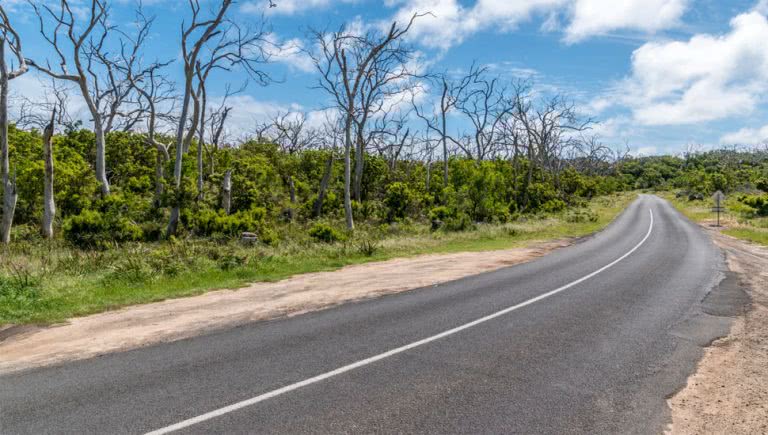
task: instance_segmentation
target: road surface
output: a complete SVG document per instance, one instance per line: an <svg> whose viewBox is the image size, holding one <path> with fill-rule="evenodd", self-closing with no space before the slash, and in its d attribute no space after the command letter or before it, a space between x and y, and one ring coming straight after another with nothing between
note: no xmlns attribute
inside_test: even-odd
<svg viewBox="0 0 768 435"><path fill-rule="evenodd" d="M599 234L533 262L432 287L284 319L247 325L201 337L0 377L0 433L250 433L659 433L668 421L666 397L683 385L703 352L701 346L727 331L730 319L704 313L722 314L735 299L718 293L724 275L721 255L703 232L658 197L642 195L613 224Z"/></svg>

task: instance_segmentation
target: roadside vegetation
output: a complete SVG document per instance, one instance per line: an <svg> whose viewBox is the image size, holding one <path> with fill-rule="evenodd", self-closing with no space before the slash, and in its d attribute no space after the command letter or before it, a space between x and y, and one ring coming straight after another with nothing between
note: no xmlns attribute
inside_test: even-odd
<svg viewBox="0 0 768 435"><path fill-rule="evenodd" d="M361 225L352 234L337 229L344 221L328 220L321 224L282 224L274 231L281 242L273 244L247 244L226 238L213 240L199 237L179 238L166 242L132 242L96 250L81 250L62 240L51 243L42 243L34 238L18 241L5 249L0 285L0 323L48 323L129 305L203 293L208 290L239 287L251 282L278 280L295 274L335 269L346 265L428 253L494 250L522 246L534 241L583 236L595 232L609 223L636 195L627 193L597 198L572 210L548 214L531 214L506 223L479 223L464 231L432 231L431 224L411 221L376 225ZM317 234L316 228L326 228L336 233L334 241Z"/></svg>
<svg viewBox="0 0 768 435"><path fill-rule="evenodd" d="M678 209L694 222L714 224L717 216L712 210L714 205L712 197L715 192L720 191L726 194L725 210L721 217L721 223L724 227L723 233L734 237L768 246L768 152L759 150L725 149L702 153L687 153L679 157L652 157L640 159L628 166L624 165L624 170L633 174L637 180L637 187L658 191Z"/></svg>

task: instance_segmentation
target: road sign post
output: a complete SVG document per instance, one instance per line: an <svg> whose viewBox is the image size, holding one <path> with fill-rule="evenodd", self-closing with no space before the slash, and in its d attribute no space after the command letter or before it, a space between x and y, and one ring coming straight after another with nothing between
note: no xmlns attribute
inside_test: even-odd
<svg viewBox="0 0 768 435"><path fill-rule="evenodd" d="M721 227L720 221L720 217L721 213L725 211L724 205L725 197L724 193L718 190L713 196L714 206L712 210L714 212L717 214L717 227Z"/></svg>

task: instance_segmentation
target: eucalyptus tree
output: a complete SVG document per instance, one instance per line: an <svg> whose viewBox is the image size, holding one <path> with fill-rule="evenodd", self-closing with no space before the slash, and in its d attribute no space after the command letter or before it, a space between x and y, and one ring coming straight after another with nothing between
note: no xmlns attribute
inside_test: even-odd
<svg viewBox="0 0 768 435"><path fill-rule="evenodd" d="M307 122L308 117L307 114L299 112L277 113L273 118L272 123L275 135L274 140L288 159L283 170L285 182L288 187L290 201L293 207L297 201L294 177L295 167L294 157L304 150L313 146L318 142L319 136L319 131L309 126ZM290 211L292 218L293 210Z"/></svg>
<svg viewBox="0 0 768 435"><path fill-rule="evenodd" d="M404 26L394 22L385 33L375 29L360 33L344 25L336 32L311 31L311 35L319 49L309 53L320 76L318 86L330 96L344 123L344 202L346 225L349 230L355 229L351 202L352 196L352 153L354 148L356 154L357 166L355 179L356 199L360 200L359 182L362 178L362 170L364 145L361 140L367 121L376 107L381 107L381 98L387 95L386 87L390 84L398 83L407 74L407 64L413 51L403 43L403 38L420 15L415 13Z"/></svg>
<svg viewBox="0 0 768 435"><path fill-rule="evenodd" d="M45 94L44 99L34 99L23 97L16 125L23 128L30 128L42 131L43 183L43 214L41 222L41 233L45 239L52 239L54 235L54 222L56 215L55 190L54 180L55 172L54 146L53 139L57 126L63 126L69 128L77 123L68 111L70 89L60 86L55 80L51 80L51 85L44 88Z"/></svg>
<svg viewBox="0 0 768 435"><path fill-rule="evenodd" d="M115 40L115 37L125 36L110 19L108 7L105 0L90 0L85 8L70 0L60 0L58 8L43 2L29 2L38 18L40 34L53 50L56 67L51 66L51 60L37 61L27 58L27 63L39 71L55 79L72 82L76 84L92 118L96 144L95 175L104 196L111 194L106 165L105 138L123 115L121 108L129 97L132 87L127 77L129 71L137 60L148 31L148 27L141 30L139 37L133 41L132 55L126 58L130 64L119 64L122 59L111 54L113 48L125 43L123 39Z"/></svg>
<svg viewBox="0 0 768 435"><path fill-rule="evenodd" d="M416 101L415 94L411 100L416 114L425 124L428 130L439 135L442 150L443 172L443 185L447 187L449 178L449 140L454 143L456 142L448 132L448 116L455 109L460 97L464 94L466 89L475 81L477 77L483 74L486 70L473 63L468 72L457 79L452 78L446 73L429 76L430 80L439 90L439 100L434 104L432 110L426 109Z"/></svg>
<svg viewBox="0 0 768 435"><path fill-rule="evenodd" d="M254 31L237 23L227 16L234 1L230 0L221 0L211 5L211 13L208 17L202 14L200 0L188 0L191 17L190 21L182 23L180 36L181 56L183 63L183 81L182 100L174 145L176 149L173 178L176 195L172 208L166 235L170 236L176 233L182 204L182 186L183 158L196 131L200 115L199 90L204 89L213 70L228 71L238 68L265 85L269 80L269 76L259 68L268 60L268 54L265 49L266 33L263 26ZM186 124L190 119L190 109L195 99L191 121L192 125L189 129Z"/></svg>
<svg viewBox="0 0 768 435"><path fill-rule="evenodd" d="M28 67L22 52L22 43L19 35L14 28L5 10L0 4L0 174L2 175L3 191L2 223L0 227L0 241L5 244L11 243L11 230L18 196L17 191L15 177L11 175L8 136L9 119L8 110L8 100L10 81L19 77L28 71ZM9 50L11 57L15 62L11 61L9 67L9 62L6 58L6 50Z"/></svg>

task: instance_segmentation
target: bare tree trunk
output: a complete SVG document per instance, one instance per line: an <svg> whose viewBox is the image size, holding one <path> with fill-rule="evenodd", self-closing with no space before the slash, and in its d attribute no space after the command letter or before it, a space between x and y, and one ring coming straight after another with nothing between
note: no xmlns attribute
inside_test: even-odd
<svg viewBox="0 0 768 435"><path fill-rule="evenodd" d="M344 166L344 205L347 230L354 230L354 222L351 203L351 180L352 176L351 171L351 163L352 133L351 134L352 123L351 114L353 111L349 109L347 116L345 131L345 143Z"/></svg>
<svg viewBox="0 0 768 435"><path fill-rule="evenodd" d="M362 181L364 169L364 143L363 139L359 137L357 141L355 156L354 190L354 198L358 201L362 201Z"/></svg>
<svg viewBox="0 0 768 435"><path fill-rule="evenodd" d="M153 203L156 208L159 208L162 204L162 197L164 193L164 167L166 162L168 158L167 153L163 153L159 148L157 150L155 168L155 189Z"/></svg>
<svg viewBox="0 0 768 435"><path fill-rule="evenodd" d="M449 181L449 161L447 141L447 125L446 114L444 111L441 116L442 127L441 132L441 137L443 152L443 186L447 188Z"/></svg>
<svg viewBox="0 0 768 435"><path fill-rule="evenodd" d="M186 88L176 136L176 155L174 165L174 184L177 196L179 194L178 190L181 188L184 151L184 131L188 114L189 107L192 89L191 78L192 74L191 71L187 71L188 76L186 80ZM166 232L166 236L170 236L175 234L177 230L180 213L180 204L178 204L179 198L175 198Z"/></svg>
<svg viewBox="0 0 768 435"><path fill-rule="evenodd" d="M5 40L0 37L0 171L2 175L3 189L3 210L2 225L0 228L0 241L5 244L10 244L11 232L17 199L17 192L16 188L15 177L10 177L9 149L8 138L8 118L7 107L9 79L6 69L5 54Z"/></svg>
<svg viewBox="0 0 768 435"><path fill-rule="evenodd" d="M56 212L54 196L54 173L53 142L54 125L56 114L54 109L50 124L45 128L43 138L44 176L44 208L42 226L42 236L47 239L52 239L54 235L53 224Z"/></svg>
<svg viewBox="0 0 768 435"><path fill-rule="evenodd" d="M228 216L231 212L231 191L232 185L231 178L232 172L231 170L227 170L224 175L222 186L222 207Z"/></svg>
<svg viewBox="0 0 768 435"><path fill-rule="evenodd" d="M13 177L9 177L8 175L4 175L3 213L2 226L0 229L2 239L2 243L9 244L11 240L11 230L18 196L16 188L15 173Z"/></svg>
<svg viewBox="0 0 768 435"><path fill-rule="evenodd" d="M296 202L296 194L295 185L294 181L293 176L289 175L288 178L288 182L290 201L293 204L297 203Z"/></svg>
<svg viewBox="0 0 768 435"><path fill-rule="evenodd" d="M205 135L206 117L206 106L207 102L205 86L204 85L201 89L200 115L199 128L199 135L197 147L197 168L198 172L197 177L197 185L198 193L197 200L199 201L203 200L204 194L203 160L203 155Z"/></svg>
<svg viewBox="0 0 768 435"><path fill-rule="evenodd" d="M110 193L110 187L106 172L105 149L105 135L103 127L100 120L94 120L94 128L96 136L96 160L95 164L96 170L96 178L100 186L101 192L103 196L108 196Z"/></svg>
<svg viewBox="0 0 768 435"><path fill-rule="evenodd" d="M426 166L426 180L425 187L427 192L429 192L430 188L431 176L431 159L427 161Z"/></svg>
<svg viewBox="0 0 768 435"><path fill-rule="evenodd" d="M204 194L204 188L203 165L203 136L201 132L200 138L197 149L197 168L198 172L197 177L197 183L198 195L197 197L198 201L202 201Z"/></svg>
<svg viewBox="0 0 768 435"><path fill-rule="evenodd" d="M327 188L331 178L333 170L333 166L335 158L332 152L328 159L323 177L321 181L320 187L318 192L318 196L316 200L314 205L313 216L316 218L320 216L322 212L322 209L327 190Z"/></svg>

